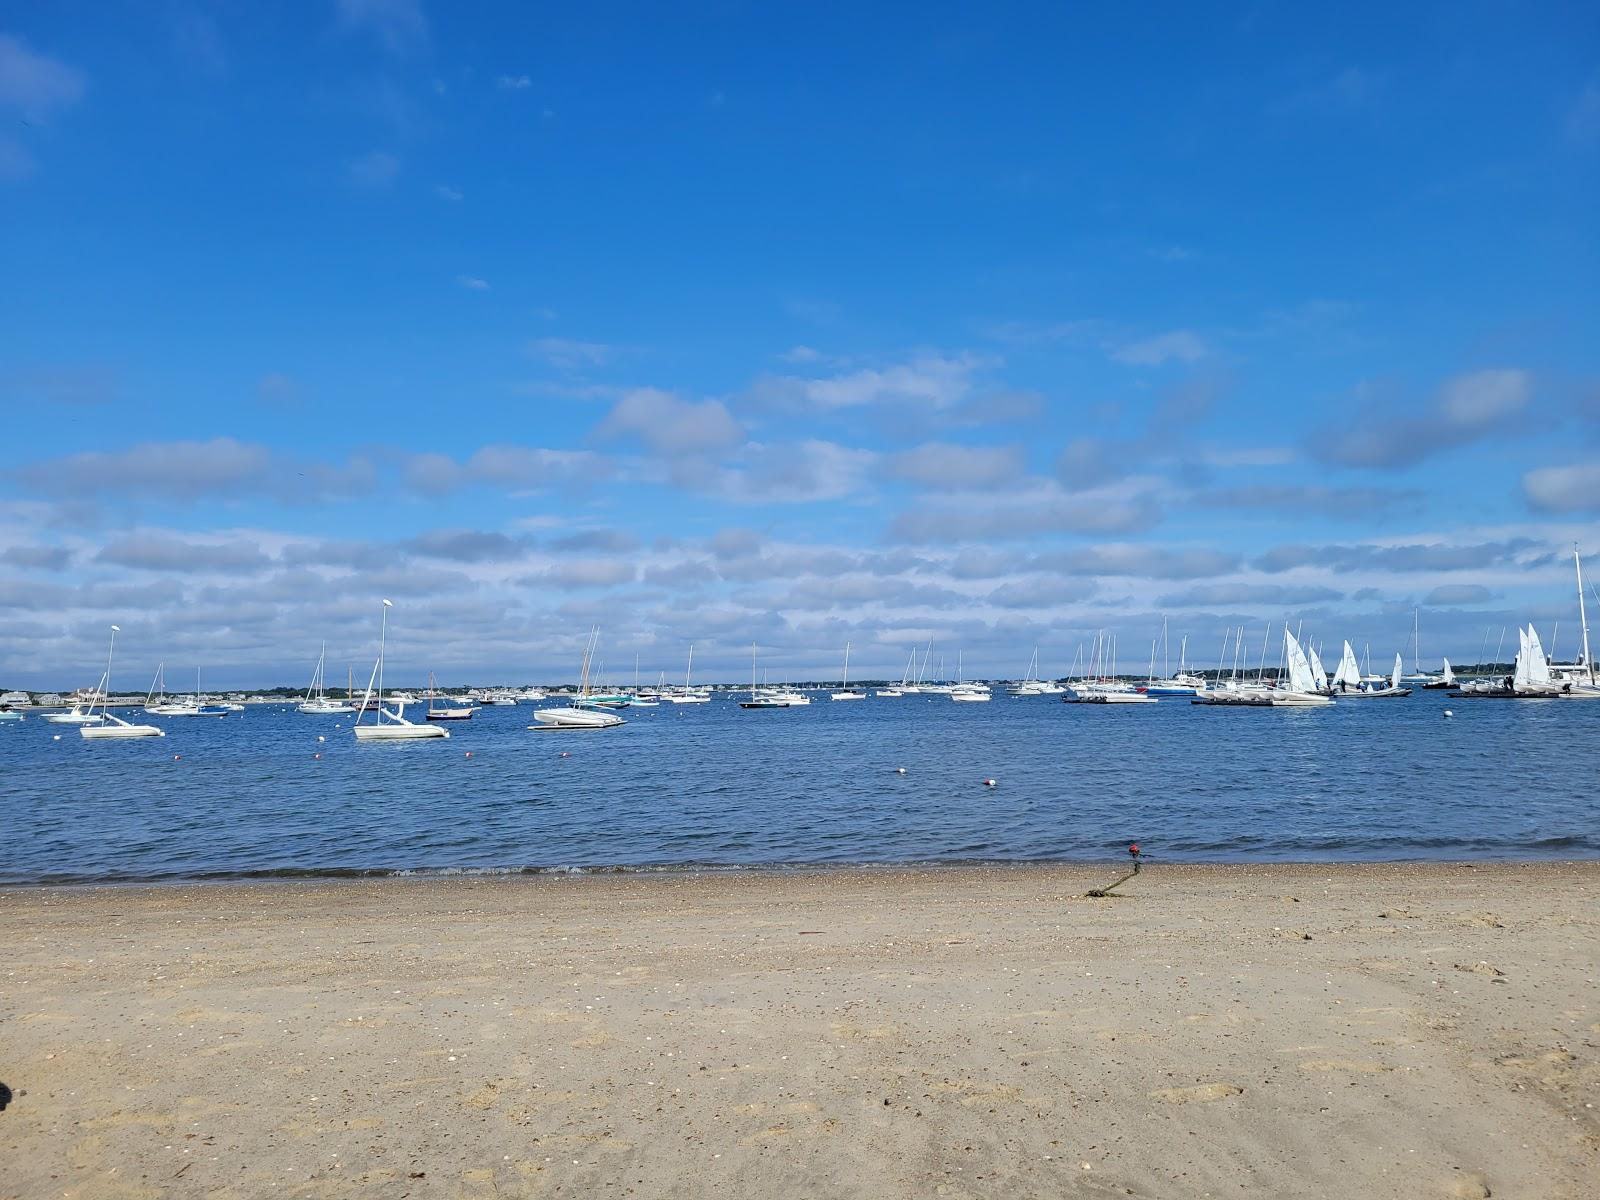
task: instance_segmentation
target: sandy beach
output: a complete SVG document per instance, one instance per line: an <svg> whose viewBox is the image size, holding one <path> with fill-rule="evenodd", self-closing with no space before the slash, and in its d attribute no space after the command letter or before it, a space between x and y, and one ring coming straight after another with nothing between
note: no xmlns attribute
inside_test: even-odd
<svg viewBox="0 0 1600 1200"><path fill-rule="evenodd" d="M1588 1197L1600 1176L1600 1014L1596 1007L1600 863L1547 865L1150 867L1115 900L1084 898L1118 872L1088 867L470 878L0 892L0 1079L13 1094L0 1119L0 1197L43 1197L936 1196L1130 1196Z"/></svg>

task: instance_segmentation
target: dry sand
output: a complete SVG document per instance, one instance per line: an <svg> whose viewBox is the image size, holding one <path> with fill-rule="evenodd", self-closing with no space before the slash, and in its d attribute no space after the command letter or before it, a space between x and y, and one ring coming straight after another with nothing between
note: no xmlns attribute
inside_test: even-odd
<svg viewBox="0 0 1600 1200"><path fill-rule="evenodd" d="M0 1196L12 1197L1001 1196L1593 1197L1600 1194L1600 1017L1596 1011L1600 865L1150 867L1118 901L1082 897L1115 872L1078 867L471 879L0 892L0 1079L16 1093L0 1119Z"/></svg>

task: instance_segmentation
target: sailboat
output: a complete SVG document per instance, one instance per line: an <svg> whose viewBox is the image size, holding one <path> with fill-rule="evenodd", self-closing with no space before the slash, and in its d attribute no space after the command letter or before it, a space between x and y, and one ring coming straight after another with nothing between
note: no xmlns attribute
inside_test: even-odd
<svg viewBox="0 0 1600 1200"><path fill-rule="evenodd" d="M752 675L749 700L739 702L742 709L768 709L787 708L793 706L783 693L768 689L757 690L757 646L752 643Z"/></svg>
<svg viewBox="0 0 1600 1200"><path fill-rule="evenodd" d="M147 695L146 711L153 714L174 717L227 717L232 710L227 706L203 703L200 687L200 668L196 668L196 690L192 698L175 699L169 702L164 700L155 706L151 706ZM158 678L162 669L158 667Z"/></svg>
<svg viewBox="0 0 1600 1200"><path fill-rule="evenodd" d="M1286 623L1284 630L1284 644L1287 667L1287 686L1276 686L1269 688L1267 693L1271 704L1276 707L1296 707L1327 706L1333 704L1333 700L1318 689L1314 672L1303 647Z"/></svg>
<svg viewBox="0 0 1600 1200"><path fill-rule="evenodd" d="M851 643L847 641L844 654L843 679L843 690L831 693L830 699L834 701L846 701L867 699L866 693L850 689L848 683L848 673Z"/></svg>
<svg viewBox="0 0 1600 1200"><path fill-rule="evenodd" d="M1457 681L1448 658L1444 658L1442 673L1438 678L1430 679L1422 685L1425 690L1451 689L1457 686Z"/></svg>
<svg viewBox="0 0 1600 1200"><path fill-rule="evenodd" d="M297 707L298 712L310 715L332 715L356 713L355 705L327 697L325 685L325 642L322 648L304 699Z"/></svg>
<svg viewBox="0 0 1600 1200"><path fill-rule="evenodd" d="M430 721L463 720L470 719L477 710L475 705L457 703L442 695L437 688L434 675L430 671L427 699L426 719ZM438 702L447 701L443 704Z"/></svg>
<svg viewBox="0 0 1600 1200"><path fill-rule="evenodd" d="M579 697L574 706L536 710L534 715L540 723L527 726L531 730L545 731L560 730L588 730L618 727L626 723L622 718L596 705L597 700L606 699L590 697L589 690L591 665L599 634L598 627L592 629L581 662Z"/></svg>
<svg viewBox="0 0 1600 1200"><path fill-rule="evenodd" d="M1204 693L1208 684L1202 676L1190 673L1187 669L1186 658L1187 634L1180 641L1180 664L1176 674L1157 679L1153 674L1153 652L1151 678L1142 690L1147 694L1155 697L1168 696L1196 696ZM1170 661L1167 618L1163 617L1161 640L1164 674Z"/></svg>
<svg viewBox="0 0 1600 1200"><path fill-rule="evenodd" d="M1366 681L1348 690L1340 690L1335 694L1344 699L1387 698L1399 698L1411 695L1411 689L1401 685L1403 665L1402 655L1397 651L1391 673L1386 681L1379 677L1377 682Z"/></svg>
<svg viewBox="0 0 1600 1200"><path fill-rule="evenodd" d="M1097 634L1090 658L1085 660L1083 676L1076 683L1070 683L1063 697L1065 703L1122 704L1155 704L1158 697L1136 689L1133 685L1116 677L1116 639L1114 635L1107 637L1102 630Z"/></svg>
<svg viewBox="0 0 1600 1200"><path fill-rule="evenodd" d="M702 704L710 702L710 696L705 690L692 688L692 670L694 647L691 642L688 649L688 656L683 686L681 690L668 692L663 690L661 699L673 704Z"/></svg>
<svg viewBox="0 0 1600 1200"><path fill-rule="evenodd" d="M165 731L152 725L140 725L131 723L110 713L107 708L110 692L111 670L115 636L121 628L112 624L108 652L107 667L102 679L102 685L99 696L102 707L103 723L79 725L80 736L90 740L165 736ZM92 702L90 708L92 714Z"/></svg>
<svg viewBox="0 0 1600 1200"><path fill-rule="evenodd" d="M1574 545L1574 560L1579 607L1581 650L1580 661L1570 664L1551 664L1552 679L1561 685L1563 698L1580 699L1600 699L1600 674L1596 671L1591 655L1584 586L1578 547Z"/></svg>
<svg viewBox="0 0 1600 1200"><path fill-rule="evenodd" d="M398 703L394 709L385 708L383 702L383 672L386 643L387 612L394 605L387 599L383 599L379 652L362 703L362 712L352 730L358 741L387 741L450 737L448 731L440 727L414 723L404 718L404 702ZM370 707L377 713L374 722L369 724L360 723ZM374 682L376 683L376 706L368 706L367 701L374 697Z"/></svg>

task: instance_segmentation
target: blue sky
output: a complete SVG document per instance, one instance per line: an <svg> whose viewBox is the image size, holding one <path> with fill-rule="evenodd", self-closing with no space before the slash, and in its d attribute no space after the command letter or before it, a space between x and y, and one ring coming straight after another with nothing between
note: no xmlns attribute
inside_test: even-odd
<svg viewBox="0 0 1600 1200"><path fill-rule="evenodd" d="M976 674L1017 674L1037 644L1050 672L1103 627L1140 663L1162 618L1212 658L1226 628L1289 619L1321 639L1399 650L1421 605L1424 658L1476 659L1485 630L1532 619L1568 655L1577 647L1570 546L1600 555L1600 14L1586 4L1350 6L1326 17L1283 6L856 6L445 6L414 0L329 0L272 6L174 1L165 5L57 3L0 19L0 402L0 684L89 683L107 624L121 624L128 671L202 663L219 685L291 681L307 674L323 639L339 662L370 655L380 595L396 600L396 669L456 680L566 676L595 624L612 674L679 672L690 641L708 675L738 676L754 639L776 673L824 673L849 638L860 671L898 675L910 644L935 640Z"/></svg>

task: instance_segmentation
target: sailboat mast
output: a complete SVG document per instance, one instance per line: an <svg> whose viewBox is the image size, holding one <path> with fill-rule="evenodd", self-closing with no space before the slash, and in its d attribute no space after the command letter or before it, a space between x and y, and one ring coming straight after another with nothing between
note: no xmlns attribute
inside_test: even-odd
<svg viewBox="0 0 1600 1200"><path fill-rule="evenodd" d="M1420 675L1420 637L1419 608L1414 607L1414 627L1413 640L1414 646L1413 673Z"/></svg>
<svg viewBox="0 0 1600 1200"><path fill-rule="evenodd" d="M118 626L112 624L110 641L108 648L107 666L104 679L104 689L102 701L102 711L108 710L111 687L111 667L116 633L121 631Z"/></svg>
<svg viewBox="0 0 1600 1200"><path fill-rule="evenodd" d="M387 613L392 604L388 599L384 599L380 629L380 650L377 666L377 693L380 716L382 711L383 691L384 682L383 673L386 642L386 633Z"/></svg>
<svg viewBox="0 0 1600 1200"><path fill-rule="evenodd" d="M1583 665L1588 674L1591 683L1595 682L1595 670L1590 654L1589 634L1579 551L1575 543L1574 548L1574 558L1577 588L1580 611L1580 621Z"/></svg>

